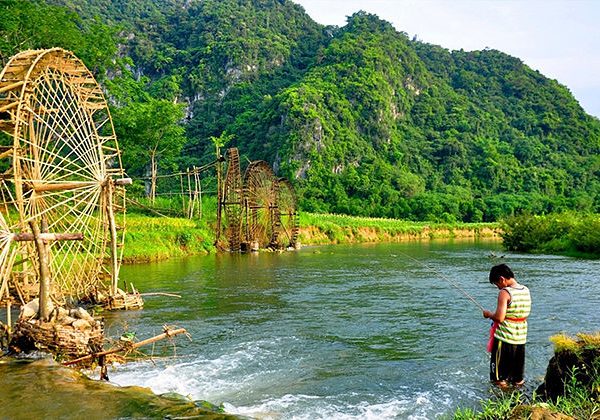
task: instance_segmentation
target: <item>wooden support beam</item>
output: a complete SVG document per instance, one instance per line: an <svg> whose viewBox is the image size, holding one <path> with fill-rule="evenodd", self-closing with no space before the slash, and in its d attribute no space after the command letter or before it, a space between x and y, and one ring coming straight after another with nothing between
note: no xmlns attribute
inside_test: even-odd
<svg viewBox="0 0 600 420"><path fill-rule="evenodd" d="M83 233L39 233L38 238L46 242L51 241L58 241L79 240L83 240ZM24 233L18 233L13 236L13 240L18 242L29 241L34 241L35 239L33 233L26 232Z"/></svg>
<svg viewBox="0 0 600 420"><path fill-rule="evenodd" d="M21 86L24 84L24 81L20 81L18 82L12 83L8 85L1 87L0 88L0 93L3 93L7 91L12 90Z"/></svg>
<svg viewBox="0 0 600 420"><path fill-rule="evenodd" d="M131 185L132 183L132 179L130 178L119 178L121 179L116 179L114 180L114 184L119 186L126 185Z"/></svg>
<svg viewBox="0 0 600 420"><path fill-rule="evenodd" d="M71 182L55 183L33 184L32 188L35 192L60 191L70 190L74 189L98 185L100 183L93 181L75 181Z"/></svg>
<svg viewBox="0 0 600 420"><path fill-rule="evenodd" d="M4 112L17 106L18 106L19 102L20 101L16 101L14 102L13 102L0 106L0 113Z"/></svg>
<svg viewBox="0 0 600 420"><path fill-rule="evenodd" d="M29 222L38 255L39 265L39 280L40 284L39 291L39 310L38 315L40 320L45 322L49 319L50 311L50 286L51 276L49 266L49 258L47 245L40 237L41 233L36 221L31 221Z"/></svg>

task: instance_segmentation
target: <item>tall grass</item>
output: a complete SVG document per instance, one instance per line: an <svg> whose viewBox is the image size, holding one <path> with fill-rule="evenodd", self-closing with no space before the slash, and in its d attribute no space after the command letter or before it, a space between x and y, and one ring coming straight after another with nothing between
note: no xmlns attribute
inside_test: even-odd
<svg viewBox="0 0 600 420"><path fill-rule="evenodd" d="M533 413L537 411L535 418L561 418L557 414L565 415L575 419L600 419L600 333L588 334L580 333L576 339L560 334L549 338L554 344L555 357L561 356L563 361L568 361L567 365L552 368L560 373L560 377L564 385L564 393L554 400L544 400L534 393L531 398L520 392L502 393L496 398L483 401L479 410L471 408L461 408L455 411L453 419L458 420L472 419L476 420L509 419L513 420L534 418ZM541 415L542 410L545 414Z"/></svg>

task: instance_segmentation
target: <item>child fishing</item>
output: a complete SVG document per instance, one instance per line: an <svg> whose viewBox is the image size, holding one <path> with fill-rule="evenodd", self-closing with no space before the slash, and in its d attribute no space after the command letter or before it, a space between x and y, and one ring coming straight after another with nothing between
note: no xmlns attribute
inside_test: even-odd
<svg viewBox="0 0 600 420"><path fill-rule="evenodd" d="M483 310L483 316L492 320L493 322L488 349L491 353L490 364L490 379L502 388L510 385L519 386L524 383L525 346L527 335L527 321L531 308L531 299L529 289L517 282L511 269L505 264L500 264L491 268L489 275L489 281L499 289L497 305L495 312Z"/></svg>

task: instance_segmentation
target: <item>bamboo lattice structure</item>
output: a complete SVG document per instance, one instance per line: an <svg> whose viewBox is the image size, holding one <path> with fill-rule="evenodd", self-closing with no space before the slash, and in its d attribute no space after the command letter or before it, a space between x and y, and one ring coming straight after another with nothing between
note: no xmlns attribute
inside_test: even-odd
<svg viewBox="0 0 600 420"><path fill-rule="evenodd" d="M124 237L125 209L125 178L112 120L103 92L91 73L73 53L59 48L44 50L27 50L12 57L0 74L0 130L8 134L12 142L0 148L0 159L7 160L9 168L2 178L0 187L4 219L0 222L0 258L3 262L0 272L3 292L11 279L17 288L35 290L39 278L35 268L40 257L32 240L14 241L14 234L34 234L34 225L39 229L40 235L53 234L82 234L83 240L63 241L46 237L52 298L55 302L62 302L68 297L83 299L93 298L100 291L114 295L116 291Z"/></svg>

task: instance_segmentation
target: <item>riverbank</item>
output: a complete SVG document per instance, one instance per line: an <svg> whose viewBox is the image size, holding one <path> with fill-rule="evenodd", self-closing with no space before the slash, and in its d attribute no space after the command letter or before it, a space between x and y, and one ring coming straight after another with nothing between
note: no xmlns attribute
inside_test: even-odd
<svg viewBox="0 0 600 420"><path fill-rule="evenodd" d="M454 415L453 420L465 420L510 419L514 420L539 419L555 419L559 420L580 419L600 419L600 333L591 334L579 334L574 338L561 334L551 337L550 341L554 343L554 355L550 361L543 382L531 396L517 390L500 394L499 398L488 400L483 402L480 410L466 409L458 409Z"/></svg>
<svg viewBox="0 0 600 420"><path fill-rule="evenodd" d="M493 223L458 223L450 224L408 221L392 219L357 217L342 215L301 213L299 220L299 240L302 245L314 245L380 242L395 242L417 240L443 239L494 238L500 239L499 224ZM215 238L214 220L191 220L183 218L161 217L131 213L127 216L127 225L123 258L124 263L133 263L157 261L173 258L217 252L214 246Z"/></svg>
<svg viewBox="0 0 600 420"><path fill-rule="evenodd" d="M416 222L396 219L357 217L344 215L302 213L300 217L300 231L299 240L304 245L342 244L376 242L398 242L410 240L447 239L468 238L496 238L500 239L499 224L495 223L446 223Z"/></svg>

